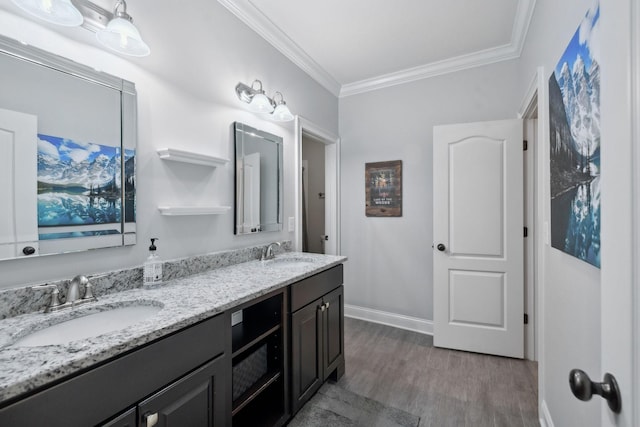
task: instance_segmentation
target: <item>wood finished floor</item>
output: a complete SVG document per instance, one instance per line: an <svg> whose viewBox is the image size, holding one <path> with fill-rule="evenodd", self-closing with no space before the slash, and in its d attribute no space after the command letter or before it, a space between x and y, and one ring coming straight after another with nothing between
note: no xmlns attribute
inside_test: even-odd
<svg viewBox="0 0 640 427"><path fill-rule="evenodd" d="M337 384L351 391L422 417L420 427L464 426L469 427L528 427L539 426L537 414L537 366L535 362L437 348L433 347L433 337L386 326L345 317L345 341L346 373Z"/></svg>

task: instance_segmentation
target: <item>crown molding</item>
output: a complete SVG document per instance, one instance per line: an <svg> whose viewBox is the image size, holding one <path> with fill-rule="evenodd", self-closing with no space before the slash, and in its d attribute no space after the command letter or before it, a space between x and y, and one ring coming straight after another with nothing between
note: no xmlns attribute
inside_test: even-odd
<svg viewBox="0 0 640 427"><path fill-rule="evenodd" d="M221 4L278 50L317 82L324 87L335 96L339 96L341 85L333 77L270 20L263 14L248 0L217 0Z"/></svg>
<svg viewBox="0 0 640 427"><path fill-rule="evenodd" d="M458 71L518 58L522 51L535 7L536 0L519 0L516 12L510 43L505 45L447 59L387 74L342 85L337 81L290 38L252 4L250 0L217 0L225 7L316 81L336 96L345 97Z"/></svg>
<svg viewBox="0 0 640 427"><path fill-rule="evenodd" d="M340 97L346 97L362 93L433 77L499 62L517 58L519 55L510 43L509 45L493 48L419 66L343 85L340 92Z"/></svg>

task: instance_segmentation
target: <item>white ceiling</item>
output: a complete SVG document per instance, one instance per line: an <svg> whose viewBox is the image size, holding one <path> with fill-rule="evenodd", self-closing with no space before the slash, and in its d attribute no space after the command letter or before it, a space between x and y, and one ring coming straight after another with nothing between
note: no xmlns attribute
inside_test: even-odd
<svg viewBox="0 0 640 427"><path fill-rule="evenodd" d="M335 95L346 96L471 67L519 57L536 0L267 0L217 0Z"/></svg>

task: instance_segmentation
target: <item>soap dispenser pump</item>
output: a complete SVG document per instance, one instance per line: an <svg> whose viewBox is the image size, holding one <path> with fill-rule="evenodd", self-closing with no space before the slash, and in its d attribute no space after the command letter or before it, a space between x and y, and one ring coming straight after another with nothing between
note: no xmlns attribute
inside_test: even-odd
<svg viewBox="0 0 640 427"><path fill-rule="evenodd" d="M144 264L144 286L154 285L162 283L162 262L156 252L157 248L155 245L155 241L160 239L156 238L151 238L151 244L149 248L149 255Z"/></svg>

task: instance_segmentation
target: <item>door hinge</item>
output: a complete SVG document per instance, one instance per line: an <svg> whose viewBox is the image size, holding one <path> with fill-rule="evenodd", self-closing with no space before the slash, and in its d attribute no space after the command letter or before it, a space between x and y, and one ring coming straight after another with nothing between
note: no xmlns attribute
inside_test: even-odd
<svg viewBox="0 0 640 427"><path fill-rule="evenodd" d="M524 236L525 238L528 237L528 227L524 227Z"/></svg>
<svg viewBox="0 0 640 427"><path fill-rule="evenodd" d="M523 140L523 151L527 151L528 149L528 142L527 140Z"/></svg>
<svg viewBox="0 0 640 427"><path fill-rule="evenodd" d="M526 313L524 313L524 323L525 325L529 323L529 321L528 314Z"/></svg>

